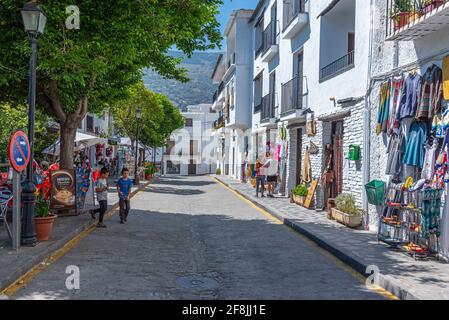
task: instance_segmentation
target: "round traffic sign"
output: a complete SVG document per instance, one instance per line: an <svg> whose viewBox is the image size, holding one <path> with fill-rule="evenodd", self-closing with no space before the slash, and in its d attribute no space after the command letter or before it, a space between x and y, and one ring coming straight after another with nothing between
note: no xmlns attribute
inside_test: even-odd
<svg viewBox="0 0 449 320"><path fill-rule="evenodd" d="M25 170L30 160L30 146L28 138L26 134L21 130L19 130L12 135L9 144L8 150L8 154L9 160L11 165L16 171L21 172Z"/></svg>

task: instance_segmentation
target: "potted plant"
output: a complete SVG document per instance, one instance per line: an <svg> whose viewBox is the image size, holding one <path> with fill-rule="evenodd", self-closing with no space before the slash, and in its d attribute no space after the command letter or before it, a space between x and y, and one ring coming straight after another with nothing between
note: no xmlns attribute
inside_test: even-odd
<svg viewBox="0 0 449 320"><path fill-rule="evenodd" d="M302 184L297 186L292 190L293 198L293 200L296 204L303 205L307 195L308 195L308 189L306 185Z"/></svg>
<svg viewBox="0 0 449 320"><path fill-rule="evenodd" d="M221 175L221 170L222 169L218 168L216 170L216 175Z"/></svg>
<svg viewBox="0 0 449 320"><path fill-rule="evenodd" d="M147 180L151 180L156 172L157 172L157 168L153 165L155 164L148 164L145 170L145 179Z"/></svg>
<svg viewBox="0 0 449 320"><path fill-rule="evenodd" d="M362 223L362 210L357 206L353 195L349 194L342 194L335 198L335 208L332 208L332 218L341 223L349 227L354 228L359 227Z"/></svg>
<svg viewBox="0 0 449 320"><path fill-rule="evenodd" d="M417 13L412 0L395 0L393 4L391 19L393 20L394 26L394 31L398 30L405 26L416 18L418 14Z"/></svg>
<svg viewBox="0 0 449 320"><path fill-rule="evenodd" d="M48 200L41 191L37 197L35 209L35 224L36 236L38 241L47 241L52 231L53 225L55 220L57 216L51 213Z"/></svg>
<svg viewBox="0 0 449 320"><path fill-rule="evenodd" d="M444 0L423 0L421 6L421 13L424 15L431 12L433 10L437 8L444 3Z"/></svg>

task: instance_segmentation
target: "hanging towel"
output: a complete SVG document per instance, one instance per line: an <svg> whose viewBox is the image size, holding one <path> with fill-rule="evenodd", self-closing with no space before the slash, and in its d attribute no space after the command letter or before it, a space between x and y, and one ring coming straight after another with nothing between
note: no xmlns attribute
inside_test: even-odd
<svg viewBox="0 0 449 320"><path fill-rule="evenodd" d="M444 58L443 63L443 71L442 69L443 77L443 86L444 98L445 100L449 100L449 56L448 56Z"/></svg>
<svg viewBox="0 0 449 320"><path fill-rule="evenodd" d="M378 135L383 132L387 132L387 126L389 115L390 93L390 81L383 83L380 88L380 92L379 107L377 122L376 130L376 134Z"/></svg>

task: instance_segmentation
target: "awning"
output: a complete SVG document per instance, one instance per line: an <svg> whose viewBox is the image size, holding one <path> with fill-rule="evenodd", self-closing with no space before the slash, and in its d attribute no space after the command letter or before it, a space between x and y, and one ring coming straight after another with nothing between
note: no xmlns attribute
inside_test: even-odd
<svg viewBox="0 0 449 320"><path fill-rule="evenodd" d="M317 19L323 16L333 9L338 3L341 0L334 0L318 15Z"/></svg>
<svg viewBox="0 0 449 320"><path fill-rule="evenodd" d="M107 139L102 138L95 136L83 133L78 132L76 133L75 142L75 146L74 151L78 151L91 146L98 144L105 144L107 141ZM59 155L60 151L60 141L58 140L50 146L43 150L44 155L45 154L54 155Z"/></svg>

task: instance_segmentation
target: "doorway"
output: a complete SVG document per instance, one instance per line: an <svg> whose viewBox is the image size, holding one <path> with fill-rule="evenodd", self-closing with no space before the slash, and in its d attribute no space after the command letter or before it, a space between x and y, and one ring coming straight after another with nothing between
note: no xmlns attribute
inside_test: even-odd
<svg viewBox="0 0 449 320"><path fill-rule="evenodd" d="M190 160L190 162L188 166L188 175L196 175L196 163L195 165L194 160Z"/></svg>
<svg viewBox="0 0 449 320"><path fill-rule="evenodd" d="M295 179L296 185L297 185L301 184L302 178L301 174L302 170L302 129L300 128L298 129L297 130L297 134L296 159L296 181Z"/></svg>
<svg viewBox="0 0 449 320"><path fill-rule="evenodd" d="M331 198L335 198L343 192L343 130L343 121L332 122L332 142L333 148L332 165L332 169L334 173L334 180L332 184L331 193Z"/></svg>

